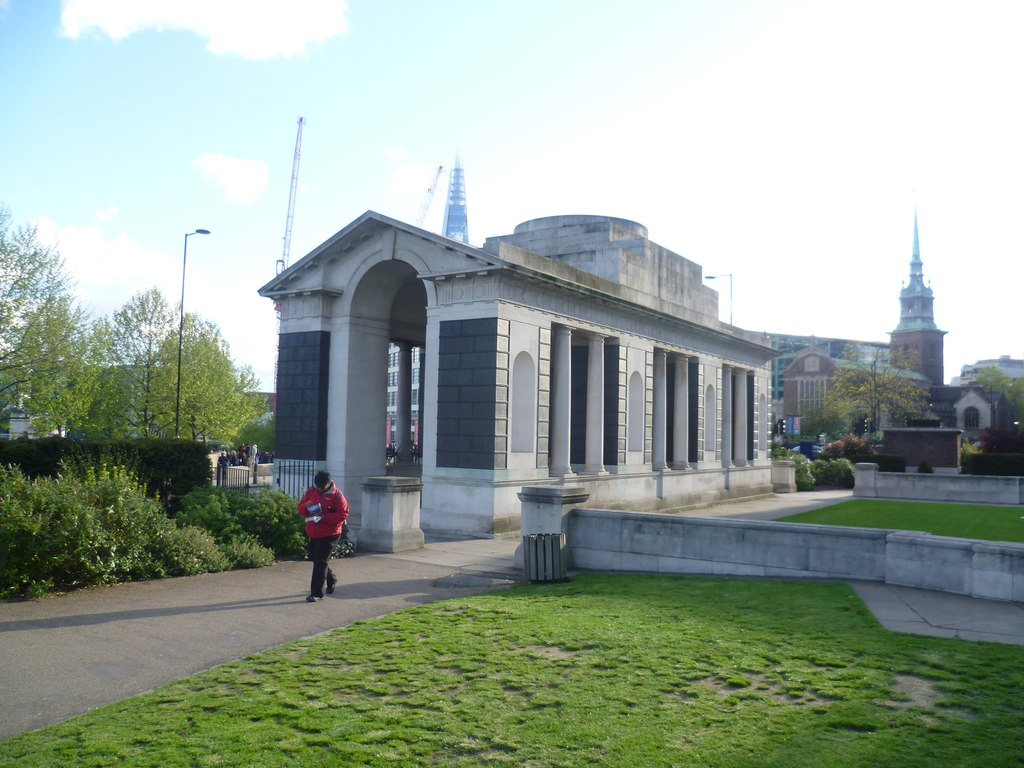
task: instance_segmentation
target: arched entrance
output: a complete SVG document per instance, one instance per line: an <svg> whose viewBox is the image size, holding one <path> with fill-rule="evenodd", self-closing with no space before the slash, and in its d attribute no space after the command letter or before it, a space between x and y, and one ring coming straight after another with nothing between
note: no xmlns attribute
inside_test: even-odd
<svg viewBox="0 0 1024 768"><path fill-rule="evenodd" d="M362 478L399 471L403 474L419 474L419 466L411 461L410 450L413 434L412 404L419 399L418 385L423 379L411 370L412 359L421 361L425 358L427 290L413 265L394 259L375 263L353 282L345 311L335 321L337 334L343 339L344 351L337 363L345 369L332 371L332 381L341 375L348 397L332 400L345 411L332 418L331 443L337 438L338 444L328 446L328 464L334 464L336 456L350 482ZM386 449L392 433L396 436L400 460L391 467ZM422 403L417 402L419 414L422 420ZM390 423L389 412L396 423ZM411 353L417 347L420 354Z"/></svg>

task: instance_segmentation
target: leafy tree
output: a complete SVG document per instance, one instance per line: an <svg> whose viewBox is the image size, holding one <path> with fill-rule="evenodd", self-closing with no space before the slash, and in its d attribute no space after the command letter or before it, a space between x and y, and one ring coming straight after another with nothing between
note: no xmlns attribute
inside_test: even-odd
<svg viewBox="0 0 1024 768"><path fill-rule="evenodd" d="M272 413L269 417L255 421L243 427L238 434L236 440L240 443L249 445L254 444L258 446L261 451L275 451L276 428L275 419Z"/></svg>
<svg viewBox="0 0 1024 768"><path fill-rule="evenodd" d="M167 372L176 363L167 355L166 344L169 335L176 335L174 313L158 289L153 288L136 294L123 306L114 313L109 324L110 339L106 352L106 360L109 370L108 381L111 388L107 396L121 406L120 418L131 433L143 436L169 434L173 428L173 389L168 393L168 384L173 385L173 372Z"/></svg>
<svg viewBox="0 0 1024 768"><path fill-rule="evenodd" d="M228 344L221 336L217 325L189 313L183 320L180 426L181 436L196 439L217 438L229 443L236 437L241 426L255 420L264 414L266 404L257 391L258 381L249 367L236 367L231 360ZM165 358L177 354L177 334L165 341Z"/></svg>
<svg viewBox="0 0 1024 768"><path fill-rule="evenodd" d="M62 260L57 251L39 244L35 228L27 226L12 228L9 208L0 204L0 414L13 405L23 404L34 411L41 410L53 392L45 383L60 381L72 373L68 370L78 358L75 346L81 341L80 334L87 317L74 300Z"/></svg>
<svg viewBox="0 0 1024 768"><path fill-rule="evenodd" d="M976 379L977 384L985 390L1004 395L1014 406L1018 414L1024 413L1024 378L1014 378L996 366L987 366L978 372ZM1018 422L1018 429L1024 431L1024 423Z"/></svg>
<svg viewBox="0 0 1024 768"><path fill-rule="evenodd" d="M928 411L929 388L922 377L911 369L913 362L907 354L893 351L888 361L883 350L874 348L866 359L856 353L844 356L836 367L826 398L826 407L845 414L852 421L867 419L868 432L873 432L888 424L899 424L910 418L923 417Z"/></svg>

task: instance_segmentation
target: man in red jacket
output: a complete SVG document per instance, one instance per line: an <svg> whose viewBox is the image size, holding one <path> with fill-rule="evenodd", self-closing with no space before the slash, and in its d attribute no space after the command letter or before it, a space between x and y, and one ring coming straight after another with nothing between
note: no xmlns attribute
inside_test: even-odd
<svg viewBox="0 0 1024 768"><path fill-rule="evenodd" d="M333 482L329 473L325 471L319 471L314 478L314 485L307 490L298 504L298 513L305 517L305 529L308 539L308 553L313 565L310 593L305 601L312 602L323 599L325 579L327 594L333 593L337 579L329 565L331 553L341 534L349 513L349 506L346 499Z"/></svg>

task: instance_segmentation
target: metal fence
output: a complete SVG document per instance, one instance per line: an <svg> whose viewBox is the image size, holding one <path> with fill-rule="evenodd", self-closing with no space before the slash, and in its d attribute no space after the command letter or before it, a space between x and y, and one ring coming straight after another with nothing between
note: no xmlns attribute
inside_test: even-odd
<svg viewBox="0 0 1024 768"><path fill-rule="evenodd" d="M272 487L282 491L297 499L301 497L312 484L317 469L315 460L287 459L274 458L273 467L273 478Z"/></svg>
<svg viewBox="0 0 1024 768"><path fill-rule="evenodd" d="M238 489L249 493L260 488L271 488L282 491L298 499L312 485L317 463L313 460L276 459L271 463L257 465L253 467L241 466L215 467L215 484L219 487Z"/></svg>

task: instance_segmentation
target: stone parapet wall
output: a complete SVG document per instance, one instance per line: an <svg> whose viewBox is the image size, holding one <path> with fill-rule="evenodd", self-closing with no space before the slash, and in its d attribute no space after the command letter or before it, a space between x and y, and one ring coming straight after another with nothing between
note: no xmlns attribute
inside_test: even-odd
<svg viewBox="0 0 1024 768"><path fill-rule="evenodd" d="M926 533L880 529L691 517L585 509L576 509L567 515L566 524L569 567L585 570L798 578L820 578L875 581L999 600L1024 601L1024 544L990 542L934 536Z"/></svg>
<svg viewBox="0 0 1024 768"><path fill-rule="evenodd" d="M854 496L860 498L881 498L899 500L912 500L967 503L1024 504L1024 477L903 473L879 472L878 465L871 463L857 463L856 470Z"/></svg>

